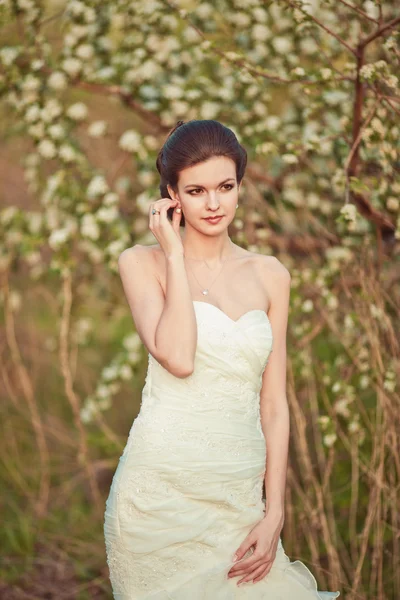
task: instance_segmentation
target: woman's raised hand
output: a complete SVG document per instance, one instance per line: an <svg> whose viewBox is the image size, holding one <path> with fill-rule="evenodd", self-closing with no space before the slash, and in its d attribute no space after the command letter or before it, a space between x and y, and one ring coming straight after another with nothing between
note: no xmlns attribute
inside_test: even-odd
<svg viewBox="0 0 400 600"><path fill-rule="evenodd" d="M184 250L179 228L182 214L179 200L174 200L170 198L163 198L150 204L149 213L149 227L152 232L158 241L166 256L168 257L174 254L184 254ZM171 222L167 216L167 210L174 206L173 218ZM153 214L153 210L160 212Z"/></svg>

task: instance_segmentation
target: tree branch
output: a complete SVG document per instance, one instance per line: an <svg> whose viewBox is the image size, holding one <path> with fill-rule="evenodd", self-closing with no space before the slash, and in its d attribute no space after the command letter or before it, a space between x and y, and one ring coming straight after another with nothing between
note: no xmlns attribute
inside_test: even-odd
<svg viewBox="0 0 400 600"><path fill-rule="evenodd" d="M331 36L333 37L343 46L350 52L356 56L356 49L352 48L346 41L333 31L326 26L318 19L308 12L301 8L301 7L291 0L283 0L292 7L306 15L310 19Z"/></svg>
<svg viewBox="0 0 400 600"><path fill-rule="evenodd" d="M359 45L360 48L365 48L367 45L378 37L382 36L387 30L392 28L400 22L400 15L389 22L385 23L374 32L362 40Z"/></svg>
<svg viewBox="0 0 400 600"><path fill-rule="evenodd" d="M352 10L353 10L368 20L376 24L380 24L378 20L371 17L366 13L358 7L349 3L344 0L339 0L341 3Z"/></svg>

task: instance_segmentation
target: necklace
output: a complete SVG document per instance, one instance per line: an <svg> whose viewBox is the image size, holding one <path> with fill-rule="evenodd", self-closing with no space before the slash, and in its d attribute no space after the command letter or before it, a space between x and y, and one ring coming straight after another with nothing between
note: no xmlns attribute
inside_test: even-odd
<svg viewBox="0 0 400 600"><path fill-rule="evenodd" d="M229 259L229 257L224 260L221 268L212 282L211 285L206 288L203 288L203 287L198 280L195 274L189 264L188 262L188 265L200 288L203 295L208 295L211 288L214 283L221 273L225 265L225 264ZM204 259L190 259L193 260L201 260L208 266Z"/></svg>

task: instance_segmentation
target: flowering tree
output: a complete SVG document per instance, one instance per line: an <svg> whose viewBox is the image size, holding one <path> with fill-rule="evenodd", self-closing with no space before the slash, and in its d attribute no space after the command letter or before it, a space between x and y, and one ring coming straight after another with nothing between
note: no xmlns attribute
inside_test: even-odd
<svg viewBox="0 0 400 600"><path fill-rule="evenodd" d="M27 205L17 207L10 193L3 191L5 206L0 213L2 296L9 363L3 363L3 377L8 397L26 399L41 463L33 515L45 518L53 495L48 420L17 332L23 333L30 296L45 298L56 316L44 347L58 359L53 365L60 377L58 392L68 400L78 441L76 469L83 473L97 520L104 509L98 470L105 465L95 451L106 439L110 456L124 444L107 421L112 403L122 407L133 380L139 392L145 357L139 336L120 322L132 324L117 278L117 256L133 243L156 243L148 227L148 205L159 196L155 159L167 133L178 119L217 119L233 129L250 156L241 204L230 231L234 241L253 251L279 256L292 273L292 289L288 391L293 423L293 454L288 474L287 546L299 555L307 548L311 560L326 567L327 587L347 589L347 598L384 597L400 592L400 576L391 577L388 557L398 565L399 547L389 533L398 530L396 495L400 476L396 376L399 371L398 312L398 242L400 238L399 169L399 10L395 2L309 1L217 0L213 3L163 0L73 0L54 5L33 0L2 0L1 10L0 89L5 147L21 142L20 160L26 186ZM96 349L95 371L101 375L86 382L82 365L91 365L92 349Z"/></svg>

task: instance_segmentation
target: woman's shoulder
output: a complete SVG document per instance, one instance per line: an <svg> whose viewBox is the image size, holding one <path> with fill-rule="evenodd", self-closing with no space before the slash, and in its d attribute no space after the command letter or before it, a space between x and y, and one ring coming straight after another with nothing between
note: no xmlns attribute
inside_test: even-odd
<svg viewBox="0 0 400 600"><path fill-rule="evenodd" d="M147 256L151 258L156 256L157 249L161 247L157 244L151 245L143 245L138 243L122 251L120 257L125 256L123 257L130 256Z"/></svg>
<svg viewBox="0 0 400 600"><path fill-rule="evenodd" d="M139 263L146 267L156 264L156 245L151 246L138 244L135 244L131 247L127 248L121 252L119 256L118 261L119 266L126 264L127 265L131 265L134 263Z"/></svg>
<svg viewBox="0 0 400 600"><path fill-rule="evenodd" d="M260 272L260 274L267 274L278 278L289 279L291 278L290 273L288 269L278 258L274 256L261 253L254 252L243 249L246 254L243 254L243 257L247 257L252 266Z"/></svg>

